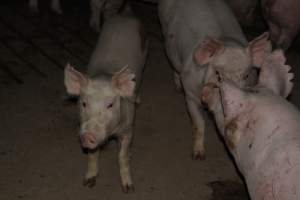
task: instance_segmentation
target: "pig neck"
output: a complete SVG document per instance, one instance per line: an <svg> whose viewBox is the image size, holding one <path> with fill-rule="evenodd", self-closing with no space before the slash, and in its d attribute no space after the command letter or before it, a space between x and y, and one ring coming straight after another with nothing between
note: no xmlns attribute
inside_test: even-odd
<svg viewBox="0 0 300 200"><path fill-rule="evenodd" d="M115 127L112 127L112 131L111 129L110 132L112 135L117 135L122 134L122 133L127 131L131 131L133 123L133 119L135 115L135 113L134 109L135 103L132 99L133 98L121 98L120 101L120 116L118 122L117 122Z"/></svg>

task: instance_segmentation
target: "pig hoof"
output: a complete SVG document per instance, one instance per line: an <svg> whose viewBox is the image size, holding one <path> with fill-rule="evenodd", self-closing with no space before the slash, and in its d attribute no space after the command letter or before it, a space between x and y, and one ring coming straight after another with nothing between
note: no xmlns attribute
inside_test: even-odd
<svg viewBox="0 0 300 200"><path fill-rule="evenodd" d="M90 178L85 178L83 181L83 185L88 187L91 188L95 186L96 184L96 177L92 177Z"/></svg>
<svg viewBox="0 0 300 200"><path fill-rule="evenodd" d="M193 160L198 160L202 161L206 159L205 154L201 152L197 152L193 154L192 157Z"/></svg>
<svg viewBox="0 0 300 200"><path fill-rule="evenodd" d="M126 185L122 185L122 189L124 193L128 193L136 191L135 190L134 186L131 184L124 184Z"/></svg>

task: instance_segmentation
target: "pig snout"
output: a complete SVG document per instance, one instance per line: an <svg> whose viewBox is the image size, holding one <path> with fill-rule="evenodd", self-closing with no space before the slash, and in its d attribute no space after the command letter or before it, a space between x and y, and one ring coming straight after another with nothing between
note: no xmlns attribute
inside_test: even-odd
<svg viewBox="0 0 300 200"><path fill-rule="evenodd" d="M93 149L97 147L98 145L98 143L96 137L93 133L87 132L85 134L84 132L81 136L80 134L80 139L83 147L86 148Z"/></svg>

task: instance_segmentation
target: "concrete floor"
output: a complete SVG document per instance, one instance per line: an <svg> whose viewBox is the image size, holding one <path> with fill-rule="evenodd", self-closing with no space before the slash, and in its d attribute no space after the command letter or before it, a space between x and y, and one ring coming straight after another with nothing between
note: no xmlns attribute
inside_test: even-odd
<svg viewBox="0 0 300 200"><path fill-rule="evenodd" d="M165 54L155 5L135 2L134 7L145 25L150 41L149 55L141 90L141 103L137 111L134 141L132 147L132 170L135 192L125 195L121 189L117 161L117 145L113 140L104 147L100 160L100 173L95 188L83 188L82 181L86 166L86 156L82 151L78 139L79 120L76 104L64 101L65 89L63 83L63 68L68 61L84 70L98 35L88 27L88 4L84 5L77 0L64 2L64 13L61 17L49 13L48 8L39 16L32 16L28 11L24 1L15 1L0 2L0 151L0 200L22 199L27 200L114 200L119 199L128 200L152 200L156 199L189 200L247 200L245 188L222 142L217 134L212 119L208 119L206 142L207 158L204 162L191 160L192 138L192 129L186 110L183 95L175 91L172 78L172 71ZM300 64L299 49L294 47L288 53L288 60L297 75L300 71L296 66ZM296 74L294 90L290 99L300 107L300 85Z"/></svg>

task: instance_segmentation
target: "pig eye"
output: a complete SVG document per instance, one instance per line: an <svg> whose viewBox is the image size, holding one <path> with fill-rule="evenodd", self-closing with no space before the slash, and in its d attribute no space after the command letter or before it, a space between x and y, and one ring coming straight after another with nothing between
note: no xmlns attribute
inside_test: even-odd
<svg viewBox="0 0 300 200"><path fill-rule="evenodd" d="M107 105L107 107L108 109L113 107L113 103L111 103Z"/></svg>
<svg viewBox="0 0 300 200"><path fill-rule="evenodd" d="M86 102L82 102L82 105L85 109L86 105Z"/></svg>

